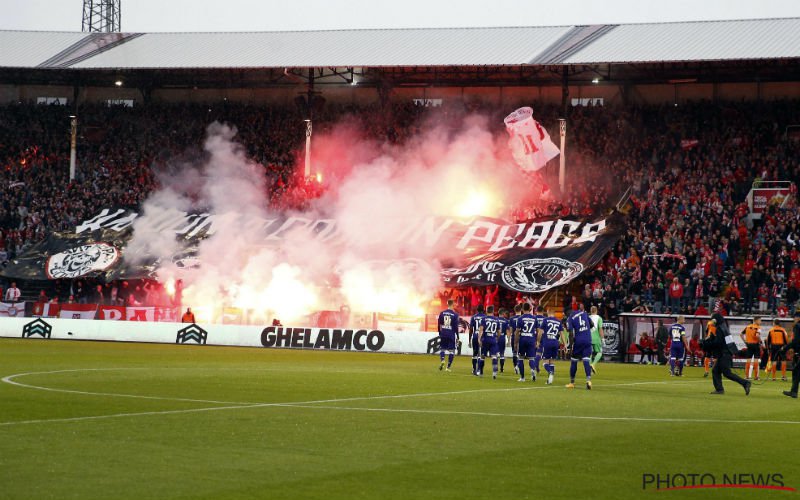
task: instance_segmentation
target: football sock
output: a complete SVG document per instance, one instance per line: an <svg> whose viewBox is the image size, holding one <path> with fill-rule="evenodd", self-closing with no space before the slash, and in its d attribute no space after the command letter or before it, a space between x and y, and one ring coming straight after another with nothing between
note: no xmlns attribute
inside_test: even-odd
<svg viewBox="0 0 800 500"><path fill-rule="evenodd" d="M447 367L450 368L453 362L454 356L453 352L448 355L448 362Z"/></svg>
<svg viewBox="0 0 800 500"><path fill-rule="evenodd" d="M586 376L587 380L591 380L591 368L590 359L588 358L583 358L583 363Z"/></svg>
<svg viewBox="0 0 800 500"><path fill-rule="evenodd" d="M575 376L577 372L577 360L572 359L570 363L570 376L571 382L574 382Z"/></svg>

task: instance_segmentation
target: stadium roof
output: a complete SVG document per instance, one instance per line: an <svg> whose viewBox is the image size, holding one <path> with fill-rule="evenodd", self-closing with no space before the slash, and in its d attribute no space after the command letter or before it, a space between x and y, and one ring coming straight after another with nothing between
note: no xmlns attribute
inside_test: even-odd
<svg viewBox="0 0 800 500"><path fill-rule="evenodd" d="M152 69L330 67L447 66L473 66L705 61L725 61L800 58L800 18L549 27L393 29L236 33L83 33L0 31L0 67L54 69Z"/></svg>

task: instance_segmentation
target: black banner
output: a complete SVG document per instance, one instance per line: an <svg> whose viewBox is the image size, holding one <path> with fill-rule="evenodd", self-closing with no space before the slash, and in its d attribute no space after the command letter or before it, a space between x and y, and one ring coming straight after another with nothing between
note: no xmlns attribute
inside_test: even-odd
<svg viewBox="0 0 800 500"><path fill-rule="evenodd" d="M10 263L2 273L7 278L43 280L92 276L107 280L149 278L167 259L178 268L203 266L196 253L198 243L205 238L212 237L223 224L240 232L258 236L255 240L266 246L279 247L290 232L295 237L302 231L310 243L327 247L354 245L400 245L409 249L418 249L421 256L438 256L442 266L441 276L444 286L497 285L516 291L537 293L566 284L597 263L615 244L625 229L624 216L619 212L588 218L555 218L514 223L485 217L460 218L431 216L421 220L409 220L400 224L391 241L370 242L368 233L362 242L346 242L338 231L335 219L311 219L298 216L277 216L272 219L245 218L229 214L218 216L206 213L194 214L176 211L148 214L149 230L174 233L179 249L172 255L148 256L137 250L135 256L125 256L128 244L133 234L133 223L141 216L128 208L104 209L94 217L78 224L73 232L53 233ZM431 265L409 253L404 265Z"/></svg>
<svg viewBox="0 0 800 500"><path fill-rule="evenodd" d="M464 238L470 237L470 242L482 243L485 253L474 250L467 265L442 270L443 282L450 286L475 285L499 285L512 290L530 293L538 293L569 283L583 272L595 266L623 234L625 227L624 216L617 211L606 216L574 220L570 219L552 219L529 221L513 224L485 219L476 221L466 232Z"/></svg>

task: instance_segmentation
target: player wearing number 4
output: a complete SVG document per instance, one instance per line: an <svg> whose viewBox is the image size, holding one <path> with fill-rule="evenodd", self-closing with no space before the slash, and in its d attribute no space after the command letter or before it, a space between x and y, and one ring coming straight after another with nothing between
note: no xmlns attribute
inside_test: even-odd
<svg viewBox="0 0 800 500"><path fill-rule="evenodd" d="M558 357L560 341L561 322L556 318L551 316L544 318L541 324L542 326L539 332L537 346L541 346L542 352L542 359L544 362L544 367L548 375L547 382L548 386L553 383L555 372L555 361Z"/></svg>
<svg viewBox="0 0 800 500"><path fill-rule="evenodd" d="M445 367L445 354L448 355L446 371L450 371L454 357L458 335L459 315L453 310L454 300L450 299L447 303L448 308L441 312L438 318L438 328L440 340L440 362L439 371Z"/></svg>
<svg viewBox="0 0 800 500"><path fill-rule="evenodd" d="M586 377L586 388L590 391L592 387L591 378L591 367L590 363L592 350L591 331L593 324L585 310L583 304L579 304L579 311L572 315L567 322L568 329L574 337L570 368L570 383L565 387L570 388L574 388L574 382L577 371L577 361L582 359Z"/></svg>

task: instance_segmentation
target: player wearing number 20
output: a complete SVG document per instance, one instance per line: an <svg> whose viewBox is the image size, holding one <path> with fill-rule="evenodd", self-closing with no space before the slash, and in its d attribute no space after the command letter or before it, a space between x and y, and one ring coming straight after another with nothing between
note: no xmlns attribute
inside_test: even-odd
<svg viewBox="0 0 800 500"><path fill-rule="evenodd" d="M556 318L551 316L544 318L540 331L537 344L542 347L542 359L544 362L544 368L548 374L547 383L548 385L553 383L555 371L555 361L558 357L558 353L560 345L561 322Z"/></svg>
<svg viewBox="0 0 800 500"><path fill-rule="evenodd" d="M579 311L572 315L567 322L568 329L574 336L570 368L570 383L566 386L569 388L574 388L574 382L577 371L577 363L579 359L583 361L586 377L586 388L590 390L592 388L591 379L591 366L592 342L591 331L593 324L589 316L584 309L583 304L579 304Z"/></svg>
<svg viewBox="0 0 800 500"><path fill-rule="evenodd" d="M483 319L480 328L480 334L479 339L481 350L481 357L479 361L478 375L482 376L484 367L485 357L491 355L492 363L492 371L493 379L497 379L498 365L498 338L501 328L501 322L494 314L494 306L490 305L486 310L487 315Z"/></svg>
<svg viewBox="0 0 800 500"><path fill-rule="evenodd" d="M440 339L440 363L439 370L443 369L445 365L445 354L448 354L447 367L447 371L450 371L454 357L458 335L459 321L459 316L453 309L454 302L451 298L447 303L448 308L441 312L438 318L438 328Z"/></svg>

